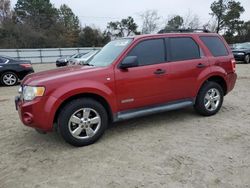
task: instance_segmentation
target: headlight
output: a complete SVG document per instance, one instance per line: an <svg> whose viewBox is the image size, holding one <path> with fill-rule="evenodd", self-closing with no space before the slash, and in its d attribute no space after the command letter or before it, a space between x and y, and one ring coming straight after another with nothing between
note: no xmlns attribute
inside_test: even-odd
<svg viewBox="0 0 250 188"><path fill-rule="evenodd" d="M242 52L238 52L240 53L237 53L237 55L244 55L246 54Z"/></svg>
<svg viewBox="0 0 250 188"><path fill-rule="evenodd" d="M27 101L31 101L32 100L36 97L40 97L44 95L45 89L45 87L37 87L29 86L25 86L23 89L23 99Z"/></svg>

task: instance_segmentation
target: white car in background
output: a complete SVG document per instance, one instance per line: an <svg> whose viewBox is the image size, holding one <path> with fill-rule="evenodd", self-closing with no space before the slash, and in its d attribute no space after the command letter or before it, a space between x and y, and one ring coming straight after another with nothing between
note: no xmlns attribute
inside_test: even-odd
<svg viewBox="0 0 250 188"><path fill-rule="evenodd" d="M95 56L100 50L93 50L84 55L78 58L73 58L69 59L68 65L83 65L89 60Z"/></svg>
<svg viewBox="0 0 250 188"><path fill-rule="evenodd" d="M82 52L84 53L80 53L74 54L70 56L65 56L61 57L56 60L56 66L59 67L63 66L67 66L69 62L69 59L79 58L88 53L89 52Z"/></svg>

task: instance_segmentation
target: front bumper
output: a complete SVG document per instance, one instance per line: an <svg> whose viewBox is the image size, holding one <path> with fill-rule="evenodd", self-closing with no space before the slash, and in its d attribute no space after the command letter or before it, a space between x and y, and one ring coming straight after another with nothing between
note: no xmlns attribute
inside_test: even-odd
<svg viewBox="0 0 250 188"><path fill-rule="evenodd" d="M38 97L36 98L32 101L23 101L20 96L16 96L15 99L15 106L21 120L23 124L29 127L35 128L45 132L49 132L53 131L53 120L55 111L53 109L53 105L56 101L56 99L52 97Z"/></svg>
<svg viewBox="0 0 250 188"><path fill-rule="evenodd" d="M240 55L236 53L234 54L233 54L236 61L244 61L245 59L245 54L243 55L244 54Z"/></svg>

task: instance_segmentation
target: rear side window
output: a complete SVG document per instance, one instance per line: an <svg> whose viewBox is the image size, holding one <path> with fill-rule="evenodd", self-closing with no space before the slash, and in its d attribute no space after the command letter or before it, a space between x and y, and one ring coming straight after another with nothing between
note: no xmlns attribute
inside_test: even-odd
<svg viewBox="0 0 250 188"><path fill-rule="evenodd" d="M151 39L153 40L148 40L141 42L136 46L129 52L128 56L137 56L139 63L140 66L148 65L157 64L165 62L165 53L164 40L162 39Z"/></svg>
<svg viewBox="0 0 250 188"><path fill-rule="evenodd" d="M200 53L200 49L199 47L193 39L188 37L183 37L179 38L169 38L170 46L170 57L171 61L177 61L186 60L199 59L201 58Z"/></svg>
<svg viewBox="0 0 250 188"><path fill-rule="evenodd" d="M228 54L228 52L224 44L219 37L213 36L209 36L205 37L204 36L200 37L201 39L210 51L214 57L225 56L229 55Z"/></svg>

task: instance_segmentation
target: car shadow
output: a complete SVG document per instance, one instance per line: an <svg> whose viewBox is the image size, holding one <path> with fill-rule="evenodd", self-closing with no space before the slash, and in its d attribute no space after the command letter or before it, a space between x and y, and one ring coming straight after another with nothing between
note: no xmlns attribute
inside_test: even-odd
<svg viewBox="0 0 250 188"><path fill-rule="evenodd" d="M130 131L135 131L142 132L146 129L150 130L156 126L174 126L183 120L192 118L197 117L203 118L194 112L193 108L185 108L178 110L170 111L161 113L133 119L128 120L120 122L110 124L105 132L105 136L98 141L93 145L99 144L108 140L111 141L123 137L123 134L130 134ZM66 143L58 132L53 132L45 134L40 134L33 130L28 130L23 138L25 139L25 144L27 143L29 147L46 148L49 150L53 150L61 148L66 149L71 149L76 147L70 145Z"/></svg>

